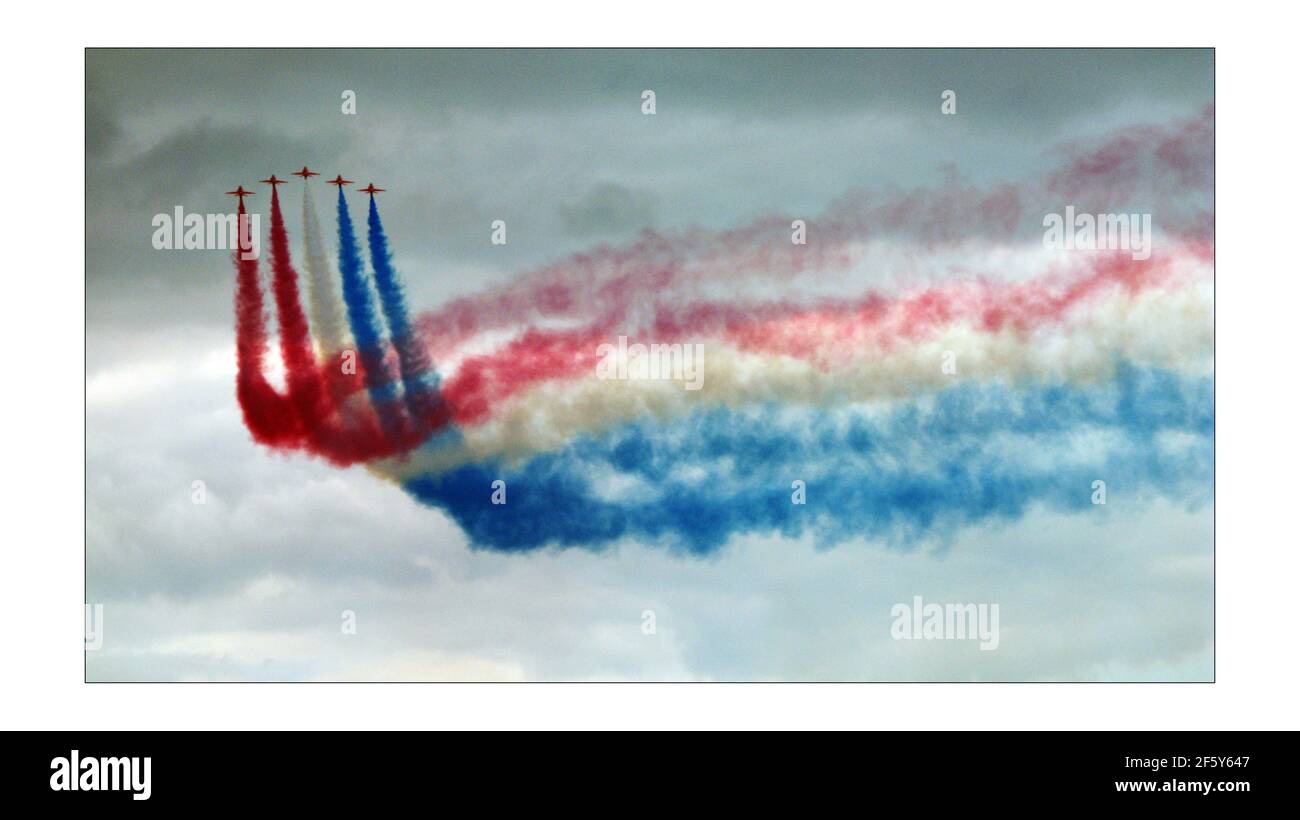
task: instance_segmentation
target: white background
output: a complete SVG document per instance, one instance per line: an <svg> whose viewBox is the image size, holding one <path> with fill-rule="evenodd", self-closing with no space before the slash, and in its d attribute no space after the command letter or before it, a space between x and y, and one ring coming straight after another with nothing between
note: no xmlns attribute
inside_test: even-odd
<svg viewBox="0 0 1300 820"><path fill-rule="evenodd" d="M6 246L11 262L0 276L5 346L0 591L3 622L0 729L45 729L573 727L716 728L1064 728L1091 729L1300 728L1296 707L1297 535L1296 429L1300 403L1296 372L1297 234L1296 27L1274 4L1146 3L917 3L902 11L863 4L746 2L708 7L698 2L417 5L371 1L365 4L314 2L309 13L243 4L132 3L59 12L14 12L3 42ZM84 47L88 46L1213 46L1217 48L1217 411L1217 682L1213 684L894 685L568 684L505 685L85 684L83 680Z"/></svg>

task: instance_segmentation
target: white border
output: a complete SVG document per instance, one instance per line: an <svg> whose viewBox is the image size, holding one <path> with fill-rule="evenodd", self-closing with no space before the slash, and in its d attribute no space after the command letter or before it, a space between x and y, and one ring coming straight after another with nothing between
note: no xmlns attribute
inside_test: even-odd
<svg viewBox="0 0 1300 820"><path fill-rule="evenodd" d="M1278 12L1206 3L928 3L899 8L851 3L571 3L412 4L372 0L364 6L320 1L307 11L256 4L141 3L60 12L53 6L20 23L23 38L3 49L6 83L6 215L17 263L5 272L4 325L11 366L5 369L5 480L0 589L6 618L0 729L451 728L1059 728L1096 729L1300 728L1295 701L1294 599L1300 552L1294 532L1297 396L1293 353L1297 272L1287 245L1296 232L1293 85L1298 74L1293 22L1263 19ZM83 46L246 45L587 45L984 46L1216 46L1218 143L1217 683L1210 685L558 685L88 685L82 682L83 464Z"/></svg>

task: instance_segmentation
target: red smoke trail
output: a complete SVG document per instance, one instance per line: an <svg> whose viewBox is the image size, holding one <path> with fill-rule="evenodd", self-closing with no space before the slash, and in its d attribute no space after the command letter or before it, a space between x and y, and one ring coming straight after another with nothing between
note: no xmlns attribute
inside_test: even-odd
<svg viewBox="0 0 1300 820"><path fill-rule="evenodd" d="M276 188L273 184L271 211L271 257L273 273L272 288L277 308L281 352L285 367L290 400L304 430L310 434L316 431L331 412L321 380L307 319L301 305L297 281L297 274L292 265L287 235Z"/></svg>
<svg viewBox="0 0 1300 820"><path fill-rule="evenodd" d="M813 306L774 302L760 304L700 303L681 310L660 304L644 329L652 340L666 343L721 338L747 352L779 354L826 364L827 354L875 349L885 351L899 342L920 340L955 322L964 321L987 333L1008 329L1020 335L1062 320L1074 309L1106 294L1135 292L1176 285L1176 256L1134 261L1127 251L1096 255L1076 275L1046 275L1024 283L1006 283L986 279L927 288L895 298L872 292L853 299L828 300ZM467 357L444 385L443 392L457 424L470 425L488 421L497 403L538 383L583 377L595 371L599 345L643 329L624 326L609 317L578 329L530 329L493 353ZM1187 248L1186 258L1200 259L1200 247Z"/></svg>
<svg viewBox="0 0 1300 820"><path fill-rule="evenodd" d="M1087 265L1087 273L1073 277L1047 276L1025 283L1007 284L985 279L925 289L898 299L886 299L875 293L852 302L833 302L784 314L768 306L740 317L732 306L721 306L691 317L691 324L677 329L684 331L724 333L735 344L746 351L773 353L826 363L827 354L873 347L887 352L897 342L918 341L955 322L965 322L988 334L1010 330L1021 336L1046 325L1062 322L1071 310L1106 293L1134 293L1167 285L1175 275L1174 260L1168 257L1136 262L1127 251L1096 255ZM673 326L665 320L658 329L665 333Z"/></svg>
<svg viewBox="0 0 1300 820"><path fill-rule="evenodd" d="M488 419L497 403L537 383L577 377L593 372L600 358L597 352L599 345L610 340L616 333L611 324L598 324L587 328L564 330L546 330L532 329L492 354L470 357L463 362L453 378L445 382L443 394L457 424L480 423Z"/></svg>
<svg viewBox="0 0 1300 820"><path fill-rule="evenodd" d="M273 187L272 197L271 250L274 294L279 322L281 351L286 369L290 403L304 437L304 445L311 452L337 465L344 466L402 454L418 446L446 419L429 419L406 425L400 433L390 436L384 433L373 410L367 404L346 403L348 379L337 362L318 363L307 318L301 304L296 271L293 266L287 233L277 194ZM364 383L364 374L359 372L351 383L358 387Z"/></svg>
<svg viewBox="0 0 1300 820"><path fill-rule="evenodd" d="M241 197L238 211L239 245L234 255L237 272L236 307L237 366L236 392L246 425L257 442L276 448L292 448L300 446L302 435L301 425L287 398L277 393L267 380L264 371L268 346L262 295L258 278L258 262L256 257L246 258L245 250L252 247L244 204Z"/></svg>
<svg viewBox="0 0 1300 820"><path fill-rule="evenodd" d="M245 207L241 200L238 212L240 242L234 258L237 271L236 308L237 371L236 394L246 425L256 442L278 449L305 449L338 465L354 464L399 454L418 446L424 438L412 434L394 442L385 438L370 407L357 403L345 404L347 395L363 382L360 372L355 378L341 374L341 367L317 364L299 294L278 198L273 191L271 236L274 298L280 327L280 349L286 368L287 394L278 393L266 377L265 360L269 347L264 304L259 278L258 258L246 258L243 249L252 247Z"/></svg>
<svg viewBox="0 0 1300 820"><path fill-rule="evenodd" d="M1020 284L970 279L893 294L874 292L848 299L742 305L734 302L701 302L677 308L700 280L791 275L850 267L855 242L894 237L919 250L975 239L996 244L1017 241L1017 227L1032 201L1052 212L1072 203L1081 211L1116 211L1130 199L1156 205L1165 242L1176 241L1187 256L1205 261L1212 252L1212 204L1200 201L1213 181L1205 169L1212 136L1212 112L1173 128L1128 129L1093 151L1070 150L1068 163L1036 182L990 189L956 185L933 190L890 193L874 201L860 194L846 196L813 221L820 242L799 249L788 241L789 220L770 217L735 230L714 233L692 230L670 236L647 232L629 248L602 247L528 274L511 286L460 299L417 321L432 355L441 359L481 332L553 318L600 320L561 330L531 328L498 351L466 358L441 388L452 420L463 425L486 422L498 403L538 383L580 377L594 370L597 346L620 333L651 332L659 342L721 337L744 350L800 357L824 364L828 355L915 340L959 320L989 332L1024 332L1061 319L1073 308L1101 293L1159 287L1173 276L1174 260L1155 257L1141 264L1116 256L1098 256L1081 276L1045 276ZM418 446L449 419L421 419L398 434L385 437L370 406L358 394L364 385L363 375L343 376L336 361L317 364L298 296L277 196L273 194L272 251L291 406L267 385L260 369L266 344L255 264L239 263L240 401L256 440L276 446L303 446L335 463L348 464L400 454Z"/></svg>
<svg viewBox="0 0 1300 820"><path fill-rule="evenodd" d="M703 282L718 283L747 277L788 279L803 274L849 270L856 260L862 242L891 238L923 250L976 239L1009 242L1041 236L1040 215L1074 205L1078 212L1117 212L1128 202L1142 202L1141 211L1158 213L1158 226L1164 236L1193 244L1211 242L1213 204L1208 199L1212 184L1213 109L1207 109L1199 115L1169 126L1146 126L1121 130L1095 147L1065 146L1060 167L1028 182L989 188L951 183L935 189L887 190L882 195L854 190L808 221L809 245L797 247L790 242L790 218L766 217L736 229L715 232L693 229L667 234L648 231L627 247L603 246L527 273L506 286L456 300L414 321L436 361L479 333L549 319L573 319L622 313L639 303L660 298L670 290L684 296Z"/></svg>

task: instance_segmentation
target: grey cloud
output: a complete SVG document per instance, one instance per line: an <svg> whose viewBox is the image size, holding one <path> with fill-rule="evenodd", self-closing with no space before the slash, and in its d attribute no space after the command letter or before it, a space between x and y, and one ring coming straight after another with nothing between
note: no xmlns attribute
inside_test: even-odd
<svg viewBox="0 0 1300 820"><path fill-rule="evenodd" d="M559 209L561 222L570 234L580 237L601 237L632 233L655 225L655 201L653 196L643 191L635 191L621 185L612 183L602 183L593 187L576 201L561 204Z"/></svg>
<svg viewBox="0 0 1300 820"><path fill-rule="evenodd" d="M768 49L376 50L188 50L91 50L87 59L92 74L112 75L122 87L134 89L148 107L202 99L263 116L300 109L337 113L341 89L356 90L361 109L440 117L462 110L548 111L624 104L638 113L641 90L651 88L659 94L662 116L687 110L734 111L738 116L780 119L796 114L856 114L883 109L937 109L940 91L951 88L969 103L972 116L985 111L985 128L1045 127L1094 110L1109 110L1119 98L1154 95L1192 104L1208 95L1213 52L1208 49Z"/></svg>

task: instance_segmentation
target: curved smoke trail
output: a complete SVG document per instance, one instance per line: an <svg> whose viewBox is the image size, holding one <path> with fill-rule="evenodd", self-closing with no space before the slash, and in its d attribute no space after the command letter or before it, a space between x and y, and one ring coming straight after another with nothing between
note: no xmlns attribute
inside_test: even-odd
<svg viewBox="0 0 1300 820"><path fill-rule="evenodd" d="M323 358L335 357L345 346L341 298L335 283L321 236L319 222L309 181L304 177L303 200L303 212L305 267L308 276L309 292L310 320L320 353Z"/></svg>
<svg viewBox="0 0 1300 820"><path fill-rule="evenodd" d="M277 308L281 354L285 365L289 397L304 433L313 434L326 420L330 414L307 318L301 304L296 273L292 263L287 233L276 188L273 184L272 191L270 236L271 240L272 288Z"/></svg>
<svg viewBox="0 0 1300 820"><path fill-rule="evenodd" d="M948 263L927 267L925 256L946 248L965 255L986 253L994 243L1040 241L1044 206L1051 210L1073 203L1081 213L1114 213L1133 202L1142 202L1144 211L1159 213L1163 235L1183 243L1210 243L1213 229L1213 108L1169 125L1125 129L1094 146L1066 146L1061 166L1026 182L985 188L954 183L936 189L851 191L809 221L809 245L795 247L789 240L791 216L765 216L739 228L714 232L692 229L669 234L646 231L639 240L625 247L602 246L516 277L509 284L456 300L415 320L434 355L445 354L484 332L547 320L624 316L633 305L659 301L698 301L701 292L722 287L728 297L743 283L778 281L787 285L836 272L859 272L877 281L886 270L904 268L901 284L912 288L924 277L952 276ZM926 252L898 254L899 243Z"/></svg>
<svg viewBox="0 0 1300 820"><path fill-rule="evenodd" d="M279 448L303 449L339 466L370 462L407 452L423 444L433 428L428 422L415 427L401 423L386 429L379 424L384 408L401 413L396 401L380 404L381 416L370 406L349 400L356 389L356 373L349 375L332 356L319 360L308 320L301 303L297 273L293 265L287 232L277 192L272 190L270 238L273 294L278 318L280 350L285 369L287 389L283 395L270 386L265 374L265 356L268 345L257 259L236 257L238 280L236 300L237 326L237 397L254 440ZM384 354L377 326L374 330L373 360L378 363L370 372L369 380L383 384Z"/></svg>
<svg viewBox="0 0 1300 820"><path fill-rule="evenodd" d="M312 289L317 358L297 316L283 223L273 194L272 249L290 401L260 387L259 309L239 268L240 391L263 400L245 419L257 440L276 446L301 446L336 463L361 463L457 521L475 546L518 552L548 545L599 547L626 539L666 544L693 553L711 552L739 533L766 531L811 535L824 544L860 535L907 543L977 524L1013 520L1035 507L1077 511L1090 503L1091 482L1102 477L1131 504L1158 497L1203 504L1211 490L1213 335L1212 111L1184 123L1125 130L1093 146L1067 146L1058 167L1025 182L982 188L955 182L936 190L848 194L810 222L809 246L791 244L788 217L768 216L731 231L646 234L626 248L597 247L411 320L376 203L369 202L367 237L385 338L342 189L338 201L338 255L343 305L360 360L360 376L340 380L331 371L326 287ZM1042 247L1041 215L1068 205L1085 212L1158 211L1160 240L1149 257L1116 251L1061 255ZM610 357L616 339L700 348L701 379L634 377L626 348ZM303 206L311 282L329 267L313 260L313 211ZM791 503L795 481L806 485L808 505ZM313 384L329 385L318 408ZM509 501L494 504L499 480Z"/></svg>
<svg viewBox="0 0 1300 820"><path fill-rule="evenodd" d="M414 333L408 318L403 291L392 263L387 240L372 193L369 205L368 222L368 240L372 266L381 304L389 327L391 342L396 350L405 401L413 424L418 427L437 422L446 417L437 393L438 382L427 352L422 342Z"/></svg>
<svg viewBox="0 0 1300 820"><path fill-rule="evenodd" d="M268 381L265 372L265 358L269 347L257 256L238 250L233 254L237 275L236 298L236 346L237 368L236 393L246 425L257 442L276 448L291 448L300 444L302 432L297 415L293 411L286 396L279 394ZM249 223L241 196L238 211L239 249L253 248L254 238L249 235Z"/></svg>
<svg viewBox="0 0 1300 820"><path fill-rule="evenodd" d="M879 537L903 543L985 521L1011 521L1036 505L1067 511L1089 508L1092 482L1103 475L1111 487L1136 501L1156 494L1184 502L1208 500L1212 445L1211 385L1208 379L1185 380L1166 372L1124 367L1114 382L1096 389L1054 384L1025 391L966 383L942 392L924 405L901 407L881 415L851 409L792 415L775 406L705 412L670 422L638 421L596 437L579 437L557 451L540 455L517 467L490 460L408 479L403 485L414 497L445 510L478 546L517 551L551 545L598 547L624 539L660 542L697 554L716 550L735 534L775 530L794 537L809 531L823 544L854 537ZM494 505L487 487L504 480L508 503ZM793 481L804 481L808 505L792 504ZM621 477L617 493L606 488L614 475Z"/></svg>
<svg viewBox="0 0 1300 820"><path fill-rule="evenodd" d="M405 436L408 425L400 404L397 383L393 378L386 359L386 348L368 283L364 275L364 270L344 192L340 185L337 204L339 270L342 284L342 291L352 335L355 340L367 390L384 429L392 438Z"/></svg>

